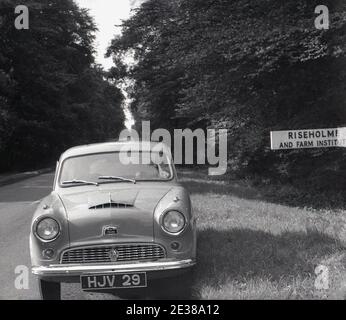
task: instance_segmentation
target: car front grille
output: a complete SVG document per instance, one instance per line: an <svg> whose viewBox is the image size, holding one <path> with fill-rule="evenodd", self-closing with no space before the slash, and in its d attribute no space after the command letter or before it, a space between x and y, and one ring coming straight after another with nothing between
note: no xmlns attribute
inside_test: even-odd
<svg viewBox="0 0 346 320"><path fill-rule="evenodd" d="M167 257L166 256L165 250L162 246L155 244L121 244L117 245L98 246L88 247L81 247L67 250L61 255L61 264L75 264L98 263L108 263L132 261L155 260Z"/></svg>

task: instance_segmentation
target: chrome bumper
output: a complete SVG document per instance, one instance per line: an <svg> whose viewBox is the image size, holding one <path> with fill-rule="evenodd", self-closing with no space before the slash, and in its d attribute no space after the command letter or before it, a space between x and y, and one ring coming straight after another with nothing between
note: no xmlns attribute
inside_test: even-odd
<svg viewBox="0 0 346 320"><path fill-rule="evenodd" d="M123 264L87 265L54 265L46 266L32 267L32 273L39 276L55 277L66 276L79 276L85 274L98 274L117 273L140 272L162 271L180 269L192 267L197 263L193 260L189 259L187 260L173 261L151 262L139 263Z"/></svg>

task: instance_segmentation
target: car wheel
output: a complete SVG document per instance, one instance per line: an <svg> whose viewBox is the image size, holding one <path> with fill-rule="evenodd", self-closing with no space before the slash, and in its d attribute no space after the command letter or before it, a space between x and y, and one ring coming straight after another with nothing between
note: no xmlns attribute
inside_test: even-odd
<svg viewBox="0 0 346 320"><path fill-rule="evenodd" d="M39 288L42 300L61 300L61 284L57 282L52 282L39 279Z"/></svg>

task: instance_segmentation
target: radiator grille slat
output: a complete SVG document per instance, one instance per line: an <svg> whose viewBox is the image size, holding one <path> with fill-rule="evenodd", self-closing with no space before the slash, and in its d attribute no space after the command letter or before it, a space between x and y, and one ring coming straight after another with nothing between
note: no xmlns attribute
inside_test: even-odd
<svg viewBox="0 0 346 320"><path fill-rule="evenodd" d="M95 263L108 263L132 261L155 260L161 259L166 257L165 249L161 246L156 244L122 244L120 245L116 245L88 247L80 248L70 249L66 251L62 254L61 261L62 264L72 264ZM110 252L115 249L117 253L117 257L115 260L111 258Z"/></svg>

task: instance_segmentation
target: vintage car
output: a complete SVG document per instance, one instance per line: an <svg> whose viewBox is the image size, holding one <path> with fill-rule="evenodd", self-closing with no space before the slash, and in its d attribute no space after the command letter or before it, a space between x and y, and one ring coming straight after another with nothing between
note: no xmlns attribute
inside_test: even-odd
<svg viewBox="0 0 346 320"><path fill-rule="evenodd" d="M42 299L56 300L61 298L61 283L70 282L79 283L83 291L109 292L121 297L142 298L146 297L161 298L188 298L191 293L191 274L196 261L196 223L192 213L190 197L186 189L178 183L177 174L168 149L161 143L147 142L145 147L137 141L126 141L95 144L71 148L61 155L57 165L52 193L42 200L33 217L30 238L30 249L33 274L37 275ZM137 163L134 159L141 159Z"/></svg>

